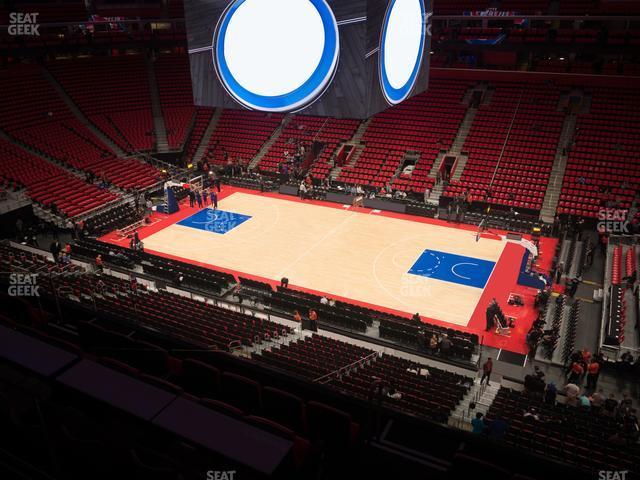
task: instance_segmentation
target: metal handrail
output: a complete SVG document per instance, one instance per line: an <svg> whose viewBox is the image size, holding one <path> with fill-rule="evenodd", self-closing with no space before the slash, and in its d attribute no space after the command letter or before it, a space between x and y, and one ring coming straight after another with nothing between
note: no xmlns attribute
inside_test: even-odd
<svg viewBox="0 0 640 480"><path fill-rule="evenodd" d="M339 377L341 374L348 373L352 370L369 363L373 358L379 356L381 352L374 352L360 359L338 369L334 371L324 375L313 380L313 382L325 383L325 378L327 382L329 378L333 376Z"/></svg>

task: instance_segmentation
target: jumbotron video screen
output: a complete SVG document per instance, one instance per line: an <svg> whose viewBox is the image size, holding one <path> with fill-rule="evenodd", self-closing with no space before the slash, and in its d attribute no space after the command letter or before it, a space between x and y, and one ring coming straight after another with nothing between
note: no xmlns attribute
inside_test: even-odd
<svg viewBox="0 0 640 480"><path fill-rule="evenodd" d="M429 68L431 0L194 0L186 0L185 6L190 64L195 105L231 108L243 108L268 112L298 112L342 118L366 118L427 89Z"/></svg>

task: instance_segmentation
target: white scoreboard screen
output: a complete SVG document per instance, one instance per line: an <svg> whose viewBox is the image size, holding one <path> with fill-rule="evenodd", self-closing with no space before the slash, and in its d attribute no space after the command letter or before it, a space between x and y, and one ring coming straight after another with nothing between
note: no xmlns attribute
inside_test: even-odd
<svg viewBox="0 0 640 480"><path fill-rule="evenodd" d="M268 112L299 112L340 117L365 118L427 89L430 34L431 0L234 0L186 0L185 5L191 71L195 103L199 105L244 108Z"/></svg>

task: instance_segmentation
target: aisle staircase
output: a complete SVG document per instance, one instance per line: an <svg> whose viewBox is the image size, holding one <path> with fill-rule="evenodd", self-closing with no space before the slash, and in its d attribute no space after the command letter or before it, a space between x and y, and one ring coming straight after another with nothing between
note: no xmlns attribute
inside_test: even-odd
<svg viewBox="0 0 640 480"><path fill-rule="evenodd" d="M282 133L293 117L293 114L286 114L283 118L281 122L272 133L270 137L262 146L258 152L254 157L249 164L248 169L251 171L257 166L269 150L271 146L275 143Z"/></svg>
<svg viewBox="0 0 640 480"><path fill-rule="evenodd" d="M205 153L209 144L210 139L217 126L219 120L222 114L223 110L222 108L216 108L200 140L200 142L195 152L191 161L194 165L198 164L201 160Z"/></svg>
<svg viewBox="0 0 640 480"><path fill-rule="evenodd" d="M151 60L146 61L150 91L152 113L155 138L154 137L155 142L156 152L165 153L169 151L169 148L164 117L162 111L160 97L155 73L155 69Z"/></svg>
<svg viewBox="0 0 640 480"><path fill-rule="evenodd" d="M540 219L547 223L553 223L558 205L567 164L568 157L565 153L565 149L574 139L577 120L577 115L572 113L566 116L561 132L560 139L557 146L554 162L547 187L540 215Z"/></svg>
<svg viewBox="0 0 640 480"><path fill-rule="evenodd" d="M475 416L477 412L482 412L485 416L497 394L500 388L501 377L494 373L489 385L480 385L480 377L479 376L474 379L474 384L460 402L456 408L450 415L448 421L448 425L457 428L464 430L471 430L471 421Z"/></svg>
<svg viewBox="0 0 640 480"><path fill-rule="evenodd" d="M361 144L354 144L351 141L344 144L347 145L353 145L354 150L348 163L342 166L337 166L332 169L329 174L331 180L335 180L340 174L344 167L349 166L354 166L362 154L365 148L365 146Z"/></svg>
<svg viewBox="0 0 640 480"><path fill-rule="evenodd" d="M362 140L367 129L374 117L369 117L361 122L351 138L342 145L351 145L354 149L348 164L341 166L336 166L329 172L329 176L333 181L338 177L345 166L353 166L357 162L365 148L365 146Z"/></svg>
<svg viewBox="0 0 640 480"><path fill-rule="evenodd" d="M468 155L462 153L462 149L479 108L469 106L459 127L453 142L449 150L440 152L437 156L428 175L429 178L436 179L438 172L445 157L450 156L457 157L457 163L451 179L457 182L460 178L468 160ZM438 204L441 195L445 186L441 183L435 185L431 191L428 200L429 203Z"/></svg>
<svg viewBox="0 0 640 480"><path fill-rule="evenodd" d="M70 97L54 76L43 66L41 70L45 78L59 95L66 105L83 125L83 126L89 130L113 152L119 157L128 156L116 143L93 124L84 114Z"/></svg>

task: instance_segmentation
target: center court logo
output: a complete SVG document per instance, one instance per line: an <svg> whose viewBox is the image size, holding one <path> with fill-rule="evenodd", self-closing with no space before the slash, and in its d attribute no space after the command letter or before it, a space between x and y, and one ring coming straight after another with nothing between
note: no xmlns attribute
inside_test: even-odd
<svg viewBox="0 0 640 480"><path fill-rule="evenodd" d="M15 297L39 297L39 288L37 284L37 274L12 273L9 277L8 295Z"/></svg>
<svg viewBox="0 0 640 480"><path fill-rule="evenodd" d="M39 29L40 25L36 22L40 13L31 13L11 12L9 15L9 19L10 23L8 29L9 35L16 36L20 35L25 36L40 36Z"/></svg>

